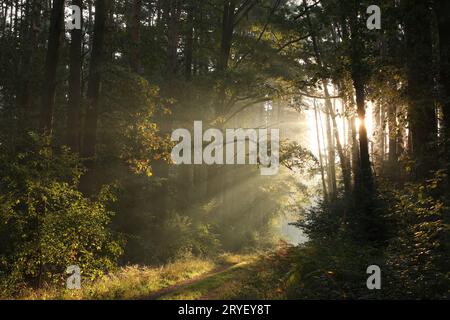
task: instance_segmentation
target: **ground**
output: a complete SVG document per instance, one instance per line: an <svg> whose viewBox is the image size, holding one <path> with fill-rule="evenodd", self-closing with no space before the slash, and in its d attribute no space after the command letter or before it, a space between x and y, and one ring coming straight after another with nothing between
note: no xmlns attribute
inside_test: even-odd
<svg viewBox="0 0 450 320"><path fill-rule="evenodd" d="M26 289L14 298L25 299L124 299L146 300L197 299L201 300L216 299L282 299L282 291L278 286L283 275L279 273L276 263L282 261L282 250L262 252L247 254L225 254L212 258L199 258L191 257L180 259L162 266L127 266L91 282L82 278L82 290L67 290L55 285L38 290Z"/></svg>

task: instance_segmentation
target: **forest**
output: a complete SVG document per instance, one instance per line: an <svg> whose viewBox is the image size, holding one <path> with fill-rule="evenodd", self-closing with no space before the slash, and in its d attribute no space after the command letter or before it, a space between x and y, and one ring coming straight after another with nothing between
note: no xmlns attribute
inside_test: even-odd
<svg viewBox="0 0 450 320"><path fill-rule="evenodd" d="M270 300L339 299L450 299L450 0L0 0L0 299L247 299ZM190 134L180 155L186 162L173 161L181 131ZM278 165L269 175L264 173L269 165Z"/></svg>

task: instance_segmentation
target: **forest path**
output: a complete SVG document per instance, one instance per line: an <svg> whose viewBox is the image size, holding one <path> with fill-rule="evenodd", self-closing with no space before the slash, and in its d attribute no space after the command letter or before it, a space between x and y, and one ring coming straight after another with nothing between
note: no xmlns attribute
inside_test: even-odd
<svg viewBox="0 0 450 320"><path fill-rule="evenodd" d="M141 299L146 300L185 300L193 299L198 300L221 299L226 299L228 295L232 295L234 285L241 283L240 279L246 277L249 271L248 267L250 264L249 260L235 264L223 266L208 273L189 280L183 281L155 292Z"/></svg>

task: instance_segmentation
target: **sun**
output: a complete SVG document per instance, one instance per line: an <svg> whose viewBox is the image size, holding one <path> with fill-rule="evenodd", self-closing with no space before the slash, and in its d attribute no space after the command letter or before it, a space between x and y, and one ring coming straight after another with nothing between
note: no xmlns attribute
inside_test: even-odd
<svg viewBox="0 0 450 320"><path fill-rule="evenodd" d="M319 133L320 147L317 139L314 109L310 108L311 109L306 111L307 120L309 125L309 148L313 153L317 155L320 148L320 149L324 155L326 152L326 117L322 111L318 117L319 121ZM333 104L336 116L336 124L341 144L344 145L347 143L350 132L350 121L345 117L344 119L343 105L341 99L336 99ZM373 105L369 101L366 108L366 114L364 124L366 128L369 139L370 140L374 132L374 128ZM355 127L357 131L357 138L359 133L359 129L361 122L359 118L355 116Z"/></svg>
<svg viewBox="0 0 450 320"><path fill-rule="evenodd" d="M373 104L369 102L367 105L364 124L365 125L368 137L371 137L373 134L374 127L373 108ZM356 116L355 125L357 130L359 131L359 130L361 123L360 119Z"/></svg>

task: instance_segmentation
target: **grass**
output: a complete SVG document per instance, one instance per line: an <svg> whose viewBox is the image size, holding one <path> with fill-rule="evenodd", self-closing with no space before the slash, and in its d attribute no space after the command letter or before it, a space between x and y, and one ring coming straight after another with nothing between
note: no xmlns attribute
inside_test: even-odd
<svg viewBox="0 0 450 320"><path fill-rule="evenodd" d="M226 259L225 257L216 262L209 260L194 258L189 258L183 259L158 267L126 266L111 274L102 277L93 282L87 284L82 282L82 288L79 290L70 290L52 287L39 290L25 289L16 299L61 300L59 299L69 300L73 299L77 300L118 299L139 299L161 289L182 281L188 280L209 272L217 268L220 264L225 263Z"/></svg>
<svg viewBox="0 0 450 320"><path fill-rule="evenodd" d="M274 299L286 299L284 294L286 279L290 266L289 261L289 248L286 246L281 246L278 250L271 252L249 255L235 261L237 263L233 266L220 272L213 274L191 284L183 286L165 294L158 296L157 299L166 300L196 300L200 299L211 300L230 300L253 299L263 300Z"/></svg>
<svg viewBox="0 0 450 320"><path fill-rule="evenodd" d="M260 299L277 297L273 279L278 279L278 274L272 273L270 263L268 264L267 255L255 254L242 255L236 254L224 254L214 259L184 258L159 267L139 266L128 266L121 268L115 272L104 276L92 282L82 282L82 290L68 290L63 288L49 287L39 290L25 289L13 299L48 300L105 300L128 299L158 299L167 300L174 299L178 300L207 299Z"/></svg>
<svg viewBox="0 0 450 320"><path fill-rule="evenodd" d="M246 268L249 264L249 262L242 262L224 271L208 276L201 280L190 285L184 286L173 292L157 297L161 300L186 300L209 299L231 299L236 293L243 278L247 277L248 273L248 269Z"/></svg>

